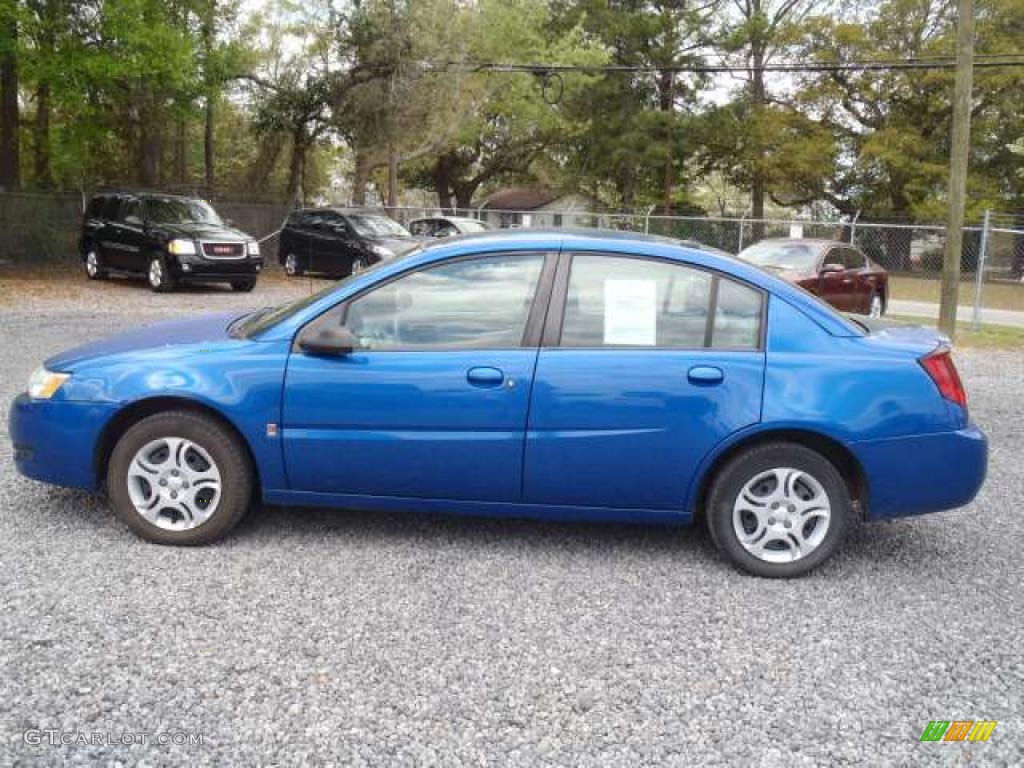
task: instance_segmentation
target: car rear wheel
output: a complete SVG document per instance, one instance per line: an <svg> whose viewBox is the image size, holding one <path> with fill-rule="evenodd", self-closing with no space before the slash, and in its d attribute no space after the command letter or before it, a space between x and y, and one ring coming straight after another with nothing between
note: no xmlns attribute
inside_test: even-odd
<svg viewBox="0 0 1024 768"><path fill-rule="evenodd" d="M147 278L151 289L155 292L170 292L174 290L175 286L175 281L173 277L167 269L162 258L158 256L151 258L147 273Z"/></svg>
<svg viewBox="0 0 1024 768"><path fill-rule="evenodd" d="M95 248L90 247L85 256L84 265L87 277L92 280L98 280L103 279L108 275L103 265L101 259Z"/></svg>
<svg viewBox="0 0 1024 768"><path fill-rule="evenodd" d="M255 280L246 280L244 281L235 281L231 282L232 289L236 292L250 292L254 289L256 282Z"/></svg>
<svg viewBox="0 0 1024 768"><path fill-rule="evenodd" d="M792 443L768 443L750 448L732 459L717 476L710 490L707 513L709 529L717 547L739 568L761 577L782 578L803 575L828 558L841 543L852 515L850 498L843 480L835 466L822 455L804 446Z"/></svg>
<svg viewBox="0 0 1024 768"><path fill-rule="evenodd" d="M160 544L196 545L211 542L221 537L236 525L250 506L254 484L253 473L245 448L233 434L209 417L185 411L170 411L145 418L128 429L115 445L108 464L107 485L115 515L143 539Z"/></svg>
<svg viewBox="0 0 1024 768"><path fill-rule="evenodd" d="M298 257L293 252L289 252L285 257L284 266L285 273L290 277L295 277L302 276L304 272L304 268Z"/></svg>
<svg viewBox="0 0 1024 768"><path fill-rule="evenodd" d="M885 303L881 294L876 292L872 294L872 295L869 307L869 316L873 318L879 318L883 316L885 311Z"/></svg>

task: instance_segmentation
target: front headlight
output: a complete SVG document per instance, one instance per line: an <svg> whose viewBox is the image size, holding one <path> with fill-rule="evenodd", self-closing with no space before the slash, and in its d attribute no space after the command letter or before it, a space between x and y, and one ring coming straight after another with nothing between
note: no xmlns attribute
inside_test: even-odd
<svg viewBox="0 0 1024 768"><path fill-rule="evenodd" d="M247 243L247 255L251 257L260 257L260 247L258 241L251 241Z"/></svg>
<svg viewBox="0 0 1024 768"><path fill-rule="evenodd" d="M371 245L370 248L371 252L383 259L389 259L395 256L394 252L388 248L380 245Z"/></svg>
<svg viewBox="0 0 1024 768"><path fill-rule="evenodd" d="M167 247L168 253L176 255L194 255L196 251L195 241L183 239L174 239L168 242Z"/></svg>
<svg viewBox="0 0 1024 768"><path fill-rule="evenodd" d="M70 378L70 374L64 373L52 372L47 370L43 367L39 367L34 371L29 380L28 387L28 393L31 398L36 399L47 399L51 398L64 382Z"/></svg>

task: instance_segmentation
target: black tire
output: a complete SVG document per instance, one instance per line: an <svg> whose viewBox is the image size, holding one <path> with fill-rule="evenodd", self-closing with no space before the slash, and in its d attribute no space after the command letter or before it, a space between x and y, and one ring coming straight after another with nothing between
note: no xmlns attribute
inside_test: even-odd
<svg viewBox="0 0 1024 768"><path fill-rule="evenodd" d="M770 578L787 578L803 575L827 559L843 541L853 516L848 490L839 472L831 462L816 451L796 443L778 442L758 445L744 451L730 460L715 477L710 490L706 512L709 531L717 547L738 568L755 575ZM789 562L766 562L748 551L739 540L733 521L734 504L746 484L763 472L782 467L794 468L808 474L819 483L828 498L830 513L825 536L817 546L807 554Z"/></svg>
<svg viewBox="0 0 1024 768"><path fill-rule="evenodd" d="M236 292L251 292L254 288L256 284L256 280L246 280L242 281L231 281L231 289Z"/></svg>
<svg viewBox="0 0 1024 768"><path fill-rule="evenodd" d="M103 264L103 260L95 246L90 244L86 249L83 258L83 266L85 270L87 278L91 280L104 280L109 274Z"/></svg>
<svg viewBox="0 0 1024 768"><path fill-rule="evenodd" d="M255 486L253 469L245 447L238 438L212 418L187 411L170 411L150 416L134 424L118 440L109 460L107 474L107 488L115 515L140 537L152 543L174 545L204 545L221 538L239 522L251 505ZM128 489L128 469L137 452L150 442L164 437L181 437L193 442L209 454L221 474L221 494L214 511L208 519L195 527L182 530L169 530L149 522L136 510Z"/></svg>
<svg viewBox="0 0 1024 768"><path fill-rule="evenodd" d="M175 278L168 268L166 261L162 256L156 255L150 259L147 269L146 277L151 290L158 293L166 293L173 292L177 286L177 282ZM159 265L159 270L160 278L157 282L154 275L154 265Z"/></svg>

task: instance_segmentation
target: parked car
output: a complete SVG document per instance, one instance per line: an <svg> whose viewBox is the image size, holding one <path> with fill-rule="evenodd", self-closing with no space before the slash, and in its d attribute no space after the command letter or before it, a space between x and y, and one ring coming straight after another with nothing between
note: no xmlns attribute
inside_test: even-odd
<svg viewBox="0 0 1024 768"><path fill-rule="evenodd" d="M411 234L418 237L441 238L462 234L477 233L491 229L490 225L476 219L461 217L438 216L416 219L410 222L408 228Z"/></svg>
<svg viewBox="0 0 1024 768"><path fill-rule="evenodd" d="M435 244L280 307L195 317L145 328L56 355L45 362L12 405L10 427L17 469L31 479L94 490L106 485L116 515L142 538L165 544L200 544L220 538L242 518L257 493L267 503L565 519L685 524L704 518L720 550L741 568L765 576L797 576L825 560L857 522L952 509L970 502L982 484L987 464L987 439L969 419L965 394L945 339L933 330L849 319L803 290L734 258L651 238L613 233L575 234L535 230L471 236Z"/></svg>
<svg viewBox="0 0 1024 768"><path fill-rule="evenodd" d="M403 226L385 215L371 211L325 208L296 210L288 218L280 236L279 261L288 276L299 276L308 272L336 277L347 276L378 262L400 256L416 248L421 244Z"/></svg>
<svg viewBox="0 0 1024 768"><path fill-rule="evenodd" d="M773 272L817 295L840 310L877 317L885 313L888 302L888 275L886 270L869 259L860 249L842 242L810 239L767 239L752 245L740 252L739 258Z"/></svg>
<svg viewBox="0 0 1024 768"><path fill-rule="evenodd" d="M79 248L87 277L98 281L112 274L145 276L154 292L170 292L183 283L229 283L235 291L252 291L263 264L258 242L254 238L224 222L210 204L198 198L156 193L103 192L92 197L84 213Z"/></svg>

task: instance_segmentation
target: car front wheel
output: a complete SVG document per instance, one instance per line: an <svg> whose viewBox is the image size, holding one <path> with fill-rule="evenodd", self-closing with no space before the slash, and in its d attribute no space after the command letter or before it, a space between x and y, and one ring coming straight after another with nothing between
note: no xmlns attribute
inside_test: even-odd
<svg viewBox="0 0 1024 768"><path fill-rule="evenodd" d="M304 271L303 266L297 256L294 253L290 252L285 256L284 266L284 270L287 276L292 277L297 277L302 275Z"/></svg>
<svg viewBox="0 0 1024 768"><path fill-rule="evenodd" d="M210 417L186 411L171 411L147 417L136 423L123 434L115 446L108 465L107 484L115 515L143 539L160 544L193 545L205 544L220 538L236 525L250 506L254 485L253 472L245 447L229 430Z"/></svg>
<svg viewBox="0 0 1024 768"><path fill-rule="evenodd" d="M151 288L154 292L169 292L174 290L175 285L175 281L173 277L169 272L162 258L158 256L152 258L149 264L147 275L148 281Z"/></svg>
<svg viewBox="0 0 1024 768"><path fill-rule="evenodd" d="M710 491L707 513L710 532L718 548L739 568L761 577L782 578L803 575L828 558L841 543L852 515L850 498L843 480L835 466L822 455L804 446L791 443L769 443L750 448L732 459L717 476Z"/></svg>
<svg viewBox="0 0 1024 768"><path fill-rule="evenodd" d="M95 248L90 248L85 255L84 266L87 277L92 280L99 280L106 278L106 271L103 266L101 259Z"/></svg>
<svg viewBox="0 0 1024 768"><path fill-rule="evenodd" d="M884 315L885 309L885 303L881 294L876 292L872 294L868 313L871 318L880 318Z"/></svg>

